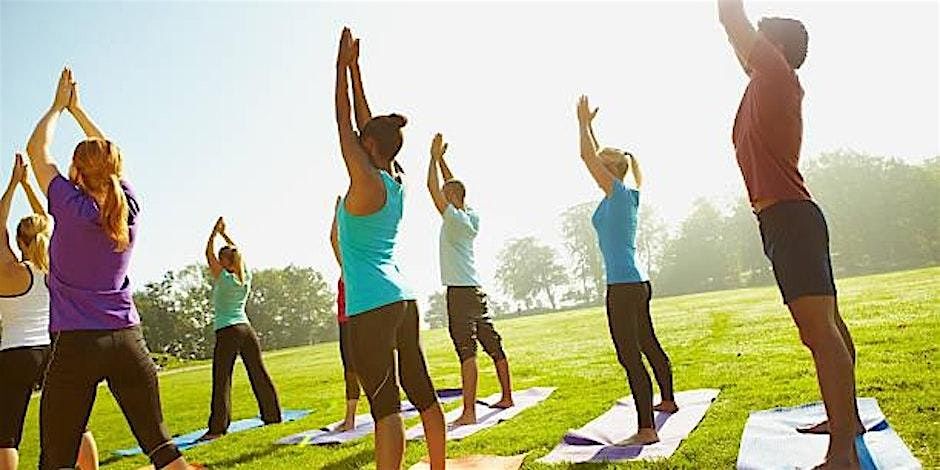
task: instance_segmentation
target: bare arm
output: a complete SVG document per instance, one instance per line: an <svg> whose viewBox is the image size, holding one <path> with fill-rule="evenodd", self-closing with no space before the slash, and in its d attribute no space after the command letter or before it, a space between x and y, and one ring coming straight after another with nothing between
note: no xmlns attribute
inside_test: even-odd
<svg viewBox="0 0 940 470"><path fill-rule="evenodd" d="M748 19L745 12L743 4L743 0L718 0L719 19L723 26L731 43L739 62L746 73L750 74L750 68L747 63L747 58L757 38L757 33L754 27Z"/></svg>
<svg viewBox="0 0 940 470"><path fill-rule="evenodd" d="M45 208L37 196L32 186L27 177L24 177L20 183L27 197L27 199L34 214L45 216L48 216Z"/></svg>
<svg viewBox="0 0 940 470"><path fill-rule="evenodd" d="M216 255L215 244L215 239L223 223L222 217L220 217L215 224L207 242L205 255L209 266L210 272L213 278L218 278L223 268L220 263Z"/></svg>
<svg viewBox="0 0 940 470"><path fill-rule="evenodd" d="M590 127L593 117L596 116L597 110L591 111L586 95L579 98L578 108L580 151L581 157L590 174L598 185L605 193L606 195L610 195L613 189L614 177L607 169L598 155L598 149L591 135Z"/></svg>
<svg viewBox="0 0 940 470"><path fill-rule="evenodd" d="M352 87L354 107L357 129L361 132L367 123L372 117L363 86L360 68L358 61L360 40L356 38L353 43L353 54L352 61L350 65L350 73L352 81Z"/></svg>
<svg viewBox="0 0 940 470"><path fill-rule="evenodd" d="M342 269L342 258L338 236L338 224L337 222L339 206L342 200L341 196L337 196L336 203L334 210L334 215L331 226L330 237L331 246L336 260L339 267Z"/></svg>
<svg viewBox="0 0 940 470"><path fill-rule="evenodd" d="M348 208L357 213L366 213L378 204L374 201L370 201L368 193L371 188L377 192L381 188L382 182L377 171L359 142L358 137L354 131L351 122L351 112L348 93L349 89L347 75L348 66L351 54L351 34L348 28L344 28L341 39L338 53L335 98L336 118L341 150L350 180L350 189L347 198Z"/></svg>
<svg viewBox="0 0 940 470"><path fill-rule="evenodd" d="M640 189L643 183L643 177L640 166L636 157L631 154L630 156L631 164L631 169L634 181L635 181L636 189Z"/></svg>
<svg viewBox="0 0 940 470"><path fill-rule="evenodd" d="M2 224L2 228L0 228L0 264L7 265L18 261L11 248L7 225L11 206L14 193L18 184L25 177L26 168L21 155L17 154L11 178L2 196L0 196L0 224Z"/></svg>
<svg viewBox="0 0 940 470"><path fill-rule="evenodd" d="M430 160L429 164L427 186L435 206L439 213L442 215L448 204L441 188L441 183L438 177L438 171L437 166L442 164L443 156L447 148L447 144L443 142L443 135L439 133L433 138L430 150Z"/></svg>
<svg viewBox="0 0 940 470"><path fill-rule="evenodd" d="M79 92L77 83L73 82L71 92L71 99L67 108L83 130L87 137L92 138L107 139L101 130L87 114L79 99Z"/></svg>
<svg viewBox="0 0 940 470"><path fill-rule="evenodd" d="M72 78L70 69L64 68L60 75L52 106L43 116L37 124L27 144L27 152L36 175L41 190L47 194L49 182L59 174L54 160L49 153L49 148L59 116L66 108L71 98Z"/></svg>
<svg viewBox="0 0 940 470"><path fill-rule="evenodd" d="M446 162L442 154L438 162L441 172L444 181L448 181L454 179L454 176ZM446 143L444 149L446 152Z"/></svg>

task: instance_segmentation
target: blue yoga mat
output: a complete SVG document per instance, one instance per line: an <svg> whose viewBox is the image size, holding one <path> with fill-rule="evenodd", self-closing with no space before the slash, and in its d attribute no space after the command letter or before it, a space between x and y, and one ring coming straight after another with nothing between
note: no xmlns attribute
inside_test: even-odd
<svg viewBox="0 0 940 470"><path fill-rule="evenodd" d="M198 438L205 434L208 430L206 427L180 436L174 437L173 441L180 450L184 450L213 441L197 441ZM231 434L264 426L264 422L258 417L254 417L231 422L226 433ZM300 419L311 413L311 410L282 410L282 422L288 422ZM143 453L140 447L133 448L124 449L113 451L114 454L122 456L131 456Z"/></svg>
<svg viewBox="0 0 940 470"><path fill-rule="evenodd" d="M774 470L812 468L824 460L829 439L828 435L800 434L795 429L820 422L826 419L825 409L820 402L789 408L779 408L751 413L743 431L737 464L738 470ZM923 468L905 444L889 424L875 398L859 398L858 403L859 413L867 432L855 440L862 470L918 470Z"/></svg>

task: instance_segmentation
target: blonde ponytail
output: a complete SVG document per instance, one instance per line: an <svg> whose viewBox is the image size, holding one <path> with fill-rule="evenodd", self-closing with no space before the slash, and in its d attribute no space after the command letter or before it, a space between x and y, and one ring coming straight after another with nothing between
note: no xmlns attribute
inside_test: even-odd
<svg viewBox="0 0 940 470"><path fill-rule="evenodd" d="M128 224L129 212L129 208L128 201L120 182L118 175L111 173L109 180L104 201L100 208L101 219L101 223L106 233L115 243L115 252L124 252L130 246L130 233Z"/></svg>
<svg viewBox="0 0 940 470"><path fill-rule="evenodd" d="M34 267L43 273L48 273L50 264L48 250L50 242L50 223L48 217L38 214L35 214L22 218L17 227L17 241L22 251L23 259L31 262Z"/></svg>

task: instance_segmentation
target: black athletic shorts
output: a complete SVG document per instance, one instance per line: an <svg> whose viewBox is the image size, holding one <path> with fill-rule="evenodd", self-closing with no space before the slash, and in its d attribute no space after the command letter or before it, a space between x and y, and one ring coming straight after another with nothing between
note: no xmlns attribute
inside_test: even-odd
<svg viewBox="0 0 940 470"><path fill-rule="evenodd" d="M397 302L349 317L347 325L354 367L370 405L371 414L376 422L385 417L400 412L400 395L397 377L411 403L420 411L424 411L437 404L437 399L419 340L419 316L415 300Z"/></svg>
<svg viewBox="0 0 940 470"><path fill-rule="evenodd" d="M476 356L478 341L482 346L485 352L496 362L506 358L502 345L501 338L494 328L488 309L487 296L480 287L459 287L451 286L447 288L446 295L449 332L459 359L461 363Z"/></svg>
<svg viewBox="0 0 940 470"><path fill-rule="evenodd" d="M785 304L806 295L819 295L836 296L836 291L829 250L829 239L827 223L821 210L813 201L807 200L779 202L763 210L758 214L758 218L764 253L771 262L776 280Z"/></svg>
<svg viewBox="0 0 940 470"><path fill-rule="evenodd" d="M49 346L12 348L0 351L0 448L18 448L21 440L25 417L32 393L42 381L49 356Z"/></svg>

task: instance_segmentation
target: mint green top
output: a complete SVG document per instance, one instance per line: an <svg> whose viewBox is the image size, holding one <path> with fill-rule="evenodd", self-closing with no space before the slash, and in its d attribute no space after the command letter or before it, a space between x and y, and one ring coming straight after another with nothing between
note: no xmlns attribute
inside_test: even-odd
<svg viewBox="0 0 940 470"><path fill-rule="evenodd" d="M343 264L342 273L346 290L346 312L350 317L403 300L412 300L416 298L398 267L394 253L402 217L404 193L402 185L382 170L380 174L385 187L386 195L384 207L371 214L362 216L350 214L346 209L345 197L339 207L337 218L340 247Z"/></svg>
<svg viewBox="0 0 940 470"><path fill-rule="evenodd" d="M250 292L252 275L247 270L244 284L239 283L237 277L228 271L223 269L213 285L214 329L216 330L239 324L248 324L249 322L245 309L248 296Z"/></svg>
<svg viewBox="0 0 940 470"><path fill-rule="evenodd" d="M471 208L458 209L449 203L442 214L443 220L439 240L440 265L442 284L451 287L481 286L474 262L474 240L478 233L480 221L476 212Z"/></svg>

